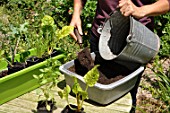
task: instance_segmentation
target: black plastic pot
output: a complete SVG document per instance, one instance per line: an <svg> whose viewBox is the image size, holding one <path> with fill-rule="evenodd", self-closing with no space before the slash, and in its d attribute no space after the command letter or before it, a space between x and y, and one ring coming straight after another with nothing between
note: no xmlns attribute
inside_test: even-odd
<svg viewBox="0 0 170 113"><path fill-rule="evenodd" d="M37 110L38 113L52 113L55 108L56 110L55 102L51 101L47 101L47 103L50 107L51 109L48 111L46 108L46 101L44 100L40 100L42 101L38 101Z"/></svg>
<svg viewBox="0 0 170 113"><path fill-rule="evenodd" d="M39 57L31 56L33 57L29 57L26 61L27 63L27 67L31 66L38 63L43 61L43 59L41 58L37 58Z"/></svg>
<svg viewBox="0 0 170 113"><path fill-rule="evenodd" d="M0 78L4 77L8 74L8 70L3 70L5 71L1 71L0 74Z"/></svg>
<svg viewBox="0 0 170 113"><path fill-rule="evenodd" d="M55 56L60 54L63 53L61 50L53 50L53 53L52 51L51 55L46 56L42 56L42 58L39 58L35 56L30 57L25 61L27 62L26 66L28 67L41 62L45 60L45 59L49 59L51 57L55 57Z"/></svg>
<svg viewBox="0 0 170 113"><path fill-rule="evenodd" d="M15 62L12 64L13 66L8 65L8 74L10 74L21 70L25 68L26 67L25 63Z"/></svg>
<svg viewBox="0 0 170 113"><path fill-rule="evenodd" d="M68 105L60 112L63 113L85 113L84 110L84 108L82 108L80 112L75 111L77 110L72 110ZM69 105L73 108L77 108L77 106L71 104Z"/></svg>

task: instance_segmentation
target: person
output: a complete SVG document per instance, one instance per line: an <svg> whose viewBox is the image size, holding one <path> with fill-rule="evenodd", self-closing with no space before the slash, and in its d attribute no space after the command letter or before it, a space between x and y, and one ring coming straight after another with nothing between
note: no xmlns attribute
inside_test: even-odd
<svg viewBox="0 0 170 113"><path fill-rule="evenodd" d="M147 27L151 30L153 31L154 25L153 17L159 15L164 14L170 10L170 0L160 0L153 2L152 1L154 0L98 0L97 5L95 16L92 24L90 40L90 48L91 52L99 52L98 45L100 34L99 32L98 34L98 28L100 28L104 23L106 19L110 17L110 13L114 11L115 9L119 8L121 12L124 16L132 16ZM78 31L82 36L83 34L82 30L82 26L81 17L80 19L81 12L87 0L74 0L74 9L72 17L70 24L70 26L73 26L78 29ZM136 106L136 97L138 86L139 85L142 73L139 76L135 86L130 92L132 97L132 102L133 106ZM77 38L74 32L73 31L70 35L77 41ZM131 112L134 112L135 110L136 109L132 109Z"/></svg>

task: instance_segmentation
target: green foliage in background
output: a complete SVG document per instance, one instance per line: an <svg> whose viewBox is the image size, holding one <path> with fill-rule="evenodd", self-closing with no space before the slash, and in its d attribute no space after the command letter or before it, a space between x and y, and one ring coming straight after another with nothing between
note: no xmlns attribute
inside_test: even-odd
<svg viewBox="0 0 170 113"><path fill-rule="evenodd" d="M21 46L21 50L28 49L24 47L30 47L33 45L30 43L33 39L30 37L35 37L39 31L38 29L40 25L41 21L41 19L44 15L48 15L54 18L55 23L57 27L57 28L61 28L66 25L69 25L73 11L73 1L69 0L38 0L40 1L34 0L5 0L1 2L0 1L1 6L0 7L0 29L1 33L3 31L3 34L7 35L8 33L6 32L10 31L9 26L11 25L15 27L19 27L21 25L19 24L29 23L28 29L28 33L23 34L26 35L23 37L28 37L22 42L24 42L26 46ZM159 53L160 56L165 57L169 56L170 52L170 37L169 39L170 31L170 23L169 19L170 15L168 12L167 14L155 17L155 31L159 36L161 40L161 47ZM84 46L88 46L89 32L91 28L91 26L95 13L96 5L97 1L95 0L87 0L87 2L82 12L81 19L82 17L82 27L85 35L83 37L85 44ZM72 47L78 51L78 47L74 48L74 40L72 39L66 38L70 43L66 45ZM72 54L69 51L68 54ZM35 29L34 31L31 29ZM69 49L71 48L67 48L67 50ZM6 33L4 33L5 30Z"/></svg>
<svg viewBox="0 0 170 113"><path fill-rule="evenodd" d="M169 57L170 55L170 13L166 13L166 14L158 16L155 17L155 31L158 35L159 36L161 41L161 45L159 53L159 56L164 57Z"/></svg>
<svg viewBox="0 0 170 113"><path fill-rule="evenodd" d="M170 112L170 67L167 67L167 69L164 69L162 65L162 63L160 63L160 59L159 56L157 56L155 61L153 65L153 69L152 69L155 74L157 78L157 81L155 83L156 86L159 86L153 90L154 92L153 91L153 96L156 98L158 98L163 101L166 106L167 107L162 110L164 112Z"/></svg>

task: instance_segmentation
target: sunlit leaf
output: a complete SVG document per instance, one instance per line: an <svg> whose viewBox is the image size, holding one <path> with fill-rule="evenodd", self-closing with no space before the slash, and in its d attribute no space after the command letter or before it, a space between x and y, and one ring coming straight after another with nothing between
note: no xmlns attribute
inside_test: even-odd
<svg viewBox="0 0 170 113"><path fill-rule="evenodd" d="M78 94L78 92L79 92L83 91L79 83L78 82L76 77L74 77L74 84L72 88L73 93Z"/></svg>
<svg viewBox="0 0 170 113"><path fill-rule="evenodd" d="M48 82L48 80L46 79L42 80L41 83L42 85Z"/></svg>
<svg viewBox="0 0 170 113"><path fill-rule="evenodd" d="M62 91L58 91L58 96L59 94L60 98L63 98L63 94Z"/></svg>
<svg viewBox="0 0 170 113"><path fill-rule="evenodd" d="M46 103L46 108L49 112L51 110L51 106L47 104Z"/></svg>
<svg viewBox="0 0 170 113"><path fill-rule="evenodd" d="M61 30L57 31L56 32L57 39L58 38L60 39L65 37L68 36L72 31L73 33L74 27L72 26L64 26Z"/></svg>
<svg viewBox="0 0 170 113"><path fill-rule="evenodd" d="M43 78L43 74L41 74L40 73L39 78Z"/></svg>
<svg viewBox="0 0 170 113"><path fill-rule="evenodd" d="M49 25L52 26L54 25L54 20L51 16L47 15L45 15L42 20L42 22L41 26Z"/></svg>
<svg viewBox="0 0 170 113"><path fill-rule="evenodd" d="M4 60L0 60L0 70L2 70L7 69L8 63L8 62Z"/></svg>
<svg viewBox="0 0 170 113"><path fill-rule="evenodd" d="M66 98L66 99L68 99L68 95L69 95L69 93L71 92L71 89L69 85L66 85L66 87L64 89L62 93L62 97ZM61 92L60 93L61 93ZM61 95L61 94L60 94Z"/></svg>
<svg viewBox="0 0 170 113"><path fill-rule="evenodd" d="M45 72L44 69L40 69L39 68L40 72Z"/></svg>
<svg viewBox="0 0 170 113"><path fill-rule="evenodd" d="M88 99L88 93L86 91L83 91L79 92L81 95L82 96L82 100Z"/></svg>
<svg viewBox="0 0 170 113"><path fill-rule="evenodd" d="M38 75L34 75L32 76L36 79L39 79Z"/></svg>
<svg viewBox="0 0 170 113"><path fill-rule="evenodd" d="M91 70L87 72L87 73L84 77L84 79L86 83L89 87L93 87L96 83L97 82L99 77L99 73L97 69L99 66L100 65L95 65Z"/></svg>

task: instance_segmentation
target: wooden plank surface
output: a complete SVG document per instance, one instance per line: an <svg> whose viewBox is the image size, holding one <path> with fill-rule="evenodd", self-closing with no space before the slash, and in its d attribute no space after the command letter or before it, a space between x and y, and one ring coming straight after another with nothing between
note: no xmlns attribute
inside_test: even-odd
<svg viewBox="0 0 170 113"><path fill-rule="evenodd" d="M36 94L36 90L34 90L17 98L6 103L0 106L0 113L36 113L36 109L38 98L38 97ZM130 111L132 102L130 93L129 93L124 96L116 101L108 105L102 106L97 104L93 102L87 102L89 101L84 102L83 108L84 107L86 113L127 113ZM53 91L55 95L55 99L57 100L56 104L57 108L53 113L60 113L67 104L65 100L60 98L57 93L58 92L56 91L63 90L57 87L56 87L53 90ZM70 103L74 104L76 102L75 97L70 95L69 97Z"/></svg>

